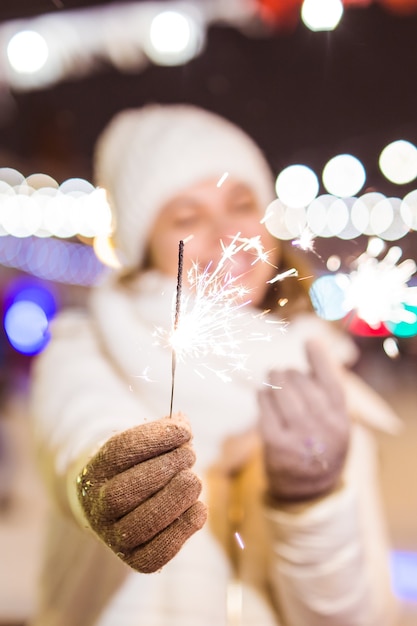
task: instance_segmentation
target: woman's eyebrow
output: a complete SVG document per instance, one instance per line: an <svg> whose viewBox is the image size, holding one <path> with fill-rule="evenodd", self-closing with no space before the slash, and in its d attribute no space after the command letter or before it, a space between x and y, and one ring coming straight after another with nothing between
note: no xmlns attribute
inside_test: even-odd
<svg viewBox="0 0 417 626"><path fill-rule="evenodd" d="M201 203L196 199L185 196L183 197L179 196L172 200L167 204L166 204L164 209L168 214L172 214L173 211L177 210L179 211L184 208L186 209L191 208L197 208Z"/></svg>

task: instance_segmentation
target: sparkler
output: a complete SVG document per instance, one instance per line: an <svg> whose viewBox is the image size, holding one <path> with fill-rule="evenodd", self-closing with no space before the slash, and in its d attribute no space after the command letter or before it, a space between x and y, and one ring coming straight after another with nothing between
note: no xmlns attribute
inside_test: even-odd
<svg viewBox="0 0 417 626"><path fill-rule="evenodd" d="M174 334L177 329L179 324L181 303L182 285L183 263L184 241L180 240L179 244L178 259L178 269L177 278L176 297L175 312L173 328ZM174 346L172 349L172 368L171 389L170 412L170 417L172 417L173 403L175 381L176 361L176 351Z"/></svg>
<svg viewBox="0 0 417 626"><path fill-rule="evenodd" d="M303 251L312 253L321 260L322 257L318 253L315 248L315 234L306 226L301 232L298 238L292 240L292 246L298 248Z"/></svg>
<svg viewBox="0 0 417 626"><path fill-rule="evenodd" d="M417 305L417 287L408 287L408 282L416 270L416 263L411 259L406 259L399 264L402 253L401 247L392 246L382 260L378 260L368 252L363 253L356 261L356 269L351 273L349 284L346 291L346 305L348 310L355 309L360 317L371 326L375 326L382 322L391 322L395 323L405 322L409 323L415 321L415 315L405 308L405 303L413 306Z"/></svg>
<svg viewBox="0 0 417 626"><path fill-rule="evenodd" d="M183 290L181 281L183 245L179 257L179 261L174 324L170 331L158 328L155 333L158 342L164 343L172 349L172 376L171 407L174 385L176 363L189 358L197 362L208 371L212 371L226 382L230 380L229 371L244 369L247 356L242 349L242 341L269 341L271 337L271 327L266 323L277 324L284 328L284 322L266 319L266 312L257 315L248 313L244 310L251 302L249 290L239 283L240 276L234 276L228 268L229 264L233 264L233 258L236 253L243 251L254 254L253 264L259 261L268 262L268 253L264 251L259 237L241 238L239 232L227 246L221 242L223 252L217 266L211 263L203 270L194 262L187 274L187 291ZM204 361L208 355L216 357L226 357L218 370L213 370ZM265 325L254 328L252 324L254 317L265 317ZM201 367L197 373L204 376Z"/></svg>

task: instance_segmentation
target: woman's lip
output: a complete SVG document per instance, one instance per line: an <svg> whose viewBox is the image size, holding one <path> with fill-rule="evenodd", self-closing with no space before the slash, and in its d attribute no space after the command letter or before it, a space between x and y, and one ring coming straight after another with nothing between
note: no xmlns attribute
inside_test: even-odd
<svg viewBox="0 0 417 626"><path fill-rule="evenodd" d="M252 270L253 266L252 265L252 261L248 259L238 260L236 261L232 260L229 269L230 274L235 277L243 276Z"/></svg>

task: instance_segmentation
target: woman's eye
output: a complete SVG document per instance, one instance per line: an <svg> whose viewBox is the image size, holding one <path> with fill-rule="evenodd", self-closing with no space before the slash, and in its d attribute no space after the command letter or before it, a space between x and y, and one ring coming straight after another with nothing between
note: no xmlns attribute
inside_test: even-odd
<svg viewBox="0 0 417 626"><path fill-rule="evenodd" d="M250 199L246 200L244 200L237 202L233 205L232 211L236 213L245 214L253 213L258 211L257 206L254 200Z"/></svg>
<svg viewBox="0 0 417 626"><path fill-rule="evenodd" d="M195 214L185 214L183 215L177 216L173 219L173 223L174 227L179 228L186 227L188 226L197 224L199 219L199 216Z"/></svg>

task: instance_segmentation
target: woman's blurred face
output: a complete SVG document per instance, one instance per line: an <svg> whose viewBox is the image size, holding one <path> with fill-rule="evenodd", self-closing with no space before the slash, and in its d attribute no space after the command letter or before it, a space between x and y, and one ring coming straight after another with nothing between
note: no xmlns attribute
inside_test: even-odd
<svg viewBox="0 0 417 626"><path fill-rule="evenodd" d="M256 261L256 251L252 250L237 252L227 264L227 270L240 277L238 282L250 290L250 296L254 305L260 304L267 290L267 281L277 272L270 264L277 265L279 258L279 242L271 236L260 222L263 212L254 194L248 186L236 180L227 178L223 184L217 186L218 180L204 181L189 187L163 206L153 226L148 241L148 257L150 266L157 269L170 276L176 276L178 269L178 248L180 240L187 240L184 249L184 270L187 271L196 262L203 271L211 262L215 268L223 253L222 242L226 248L238 233L240 238L252 238L259 235L263 248L268 254L269 263L260 260Z"/></svg>

